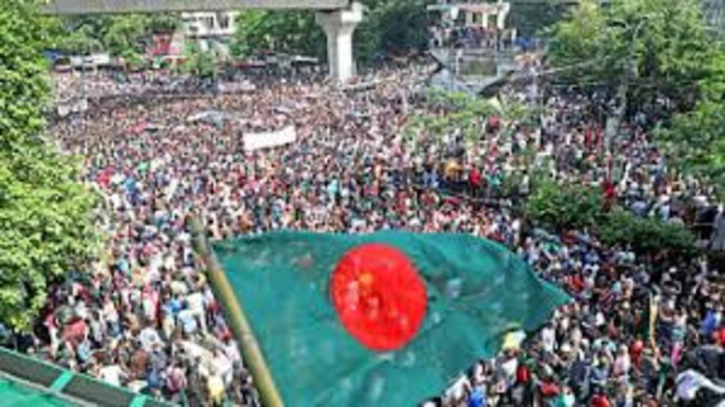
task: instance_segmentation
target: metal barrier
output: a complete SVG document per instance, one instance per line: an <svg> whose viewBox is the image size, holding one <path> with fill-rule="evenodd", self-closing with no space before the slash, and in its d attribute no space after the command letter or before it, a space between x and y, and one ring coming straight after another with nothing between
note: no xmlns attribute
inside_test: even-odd
<svg viewBox="0 0 725 407"><path fill-rule="evenodd" d="M51 364L4 348L0 348L0 374L3 378L29 388L36 392L76 405L83 405L107 407L170 407L174 405L156 400L141 394L135 393L127 389L116 387L86 375L72 372Z"/></svg>

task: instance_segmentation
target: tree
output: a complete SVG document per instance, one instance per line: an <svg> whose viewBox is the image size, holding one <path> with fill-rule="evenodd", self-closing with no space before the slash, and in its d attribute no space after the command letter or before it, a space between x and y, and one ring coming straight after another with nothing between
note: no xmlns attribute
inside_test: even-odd
<svg viewBox="0 0 725 407"><path fill-rule="evenodd" d="M673 120L672 126L662 131L660 135L666 142L667 147L676 164L684 171L697 175L707 180L715 187L716 191L721 197L725 197L725 47L721 47L715 57L711 60L707 68L709 72L706 79L701 81L699 85L702 97L693 110L676 116Z"/></svg>
<svg viewBox="0 0 725 407"><path fill-rule="evenodd" d="M651 217L640 217L618 206L609 211L605 210L605 203L602 192L599 188L575 184L561 185L549 180L544 180L524 204L523 211L528 221L537 226L542 226L560 233L564 233L574 230L588 230L602 243L609 247L617 246L630 247L639 255L655 254L664 251L674 258L681 256L688 257L696 251L695 236L683 226Z"/></svg>
<svg viewBox="0 0 725 407"><path fill-rule="evenodd" d="M257 51L270 50L278 52L315 56L322 60L326 59L326 39L323 30L316 24L314 13L306 11L243 11L238 17L234 45L235 54L239 56L247 56ZM363 2L367 7L365 19L357 28L354 35L354 43L356 58L363 64L373 63L378 55L393 52L403 52L424 47L427 41L427 19L425 7L427 0L369 0Z"/></svg>
<svg viewBox="0 0 725 407"><path fill-rule="evenodd" d="M147 33L173 33L180 27L181 21L178 15L170 13L162 13L158 14L146 15L146 22L145 26Z"/></svg>
<svg viewBox="0 0 725 407"><path fill-rule="evenodd" d="M697 0L613 0L610 6L602 8L592 0L584 0L568 18L558 23L550 30L551 44L548 56L549 62L556 67L579 67L569 71L569 75L563 77L565 81L581 82L583 77L592 85L591 90L606 91L613 95L622 80L629 78L627 99L631 106L655 108L664 96L671 102L672 108L664 113L687 110L693 106L698 96L697 82L706 75L702 62L711 59L711 41Z"/></svg>
<svg viewBox="0 0 725 407"><path fill-rule="evenodd" d="M163 13L148 15L134 14L118 16L87 16L63 18L53 17L44 17L44 22L50 34L49 48L76 54L105 51L115 56L119 56L132 54L139 55L143 54L145 49L151 42L152 35L156 33L166 33L175 31L179 27L180 19L176 14Z"/></svg>
<svg viewBox="0 0 725 407"><path fill-rule="evenodd" d="M217 73L215 59L213 55L210 51L194 51L187 54L188 58L184 65L184 69L190 74L200 79L210 79L215 77Z"/></svg>
<svg viewBox="0 0 725 407"><path fill-rule="evenodd" d="M697 252L696 239L693 233L683 226L654 218L641 218L631 212L621 208L617 208L605 215L603 222L595 226L594 230L601 242L610 247L617 245L624 247L629 246L639 255L656 254L665 252L672 258L691 258Z"/></svg>
<svg viewBox="0 0 725 407"><path fill-rule="evenodd" d="M523 126L531 124L536 116L536 111L517 101L512 100L484 99L467 94L443 91L432 89L426 93L427 113L412 116L408 121L403 131L406 138L412 143L417 143L425 139L436 139L453 134L460 134L466 142L472 146L485 134L489 118L495 117L508 122L514 122ZM440 112L436 115L430 114L430 111Z"/></svg>
<svg viewBox="0 0 725 407"><path fill-rule="evenodd" d="M104 48L103 42L100 38L96 38L92 26L88 25L83 25L79 26L75 29L71 29L68 25L68 20L54 17L47 17L43 19L46 31L49 35L48 42L48 48L55 50L80 55L85 55L97 52L101 52Z"/></svg>
<svg viewBox="0 0 725 407"><path fill-rule="evenodd" d="M569 9L571 4L570 2L548 1L542 1L540 2L523 2L517 3L511 8L509 26L516 27L517 32L517 36L524 38L531 38L539 36L550 26L563 18Z"/></svg>
<svg viewBox="0 0 725 407"><path fill-rule="evenodd" d="M40 51L42 44L42 34L38 31L40 27L27 1L11 2L11 6L0 9L0 81L3 85L0 89L0 135L0 151L7 151L12 145L26 139L30 135L39 133L43 126L42 116L43 106L41 102L45 100L49 91L49 84L45 75L44 59Z"/></svg>
<svg viewBox="0 0 725 407"><path fill-rule="evenodd" d="M546 180L528 199L523 208L527 218L538 224L558 232L566 232L572 230L592 230L602 223L606 216L604 199L601 192L594 188L589 188L578 185L560 185L551 180Z"/></svg>
<svg viewBox="0 0 725 407"><path fill-rule="evenodd" d="M81 269L94 254L96 237L91 217L95 197L78 181L78 163L74 158L62 155L41 135L44 129L43 114L49 91L42 50L47 47L48 28L37 14L35 1L18 1L9 2L0 11L0 80L3 84L0 94L0 174L0 321L16 329L29 329L34 318L45 303L50 282L63 278L68 271Z"/></svg>
<svg viewBox="0 0 725 407"><path fill-rule="evenodd" d="M412 50L420 50L427 47L428 31L428 18L426 6L431 1L425 0L370 0L364 3L367 7L365 18L355 32L354 43L357 60L366 65L373 63L379 58L391 54L405 53Z"/></svg>
<svg viewBox="0 0 725 407"><path fill-rule="evenodd" d="M578 69L572 69L571 74L567 78L584 74L596 79L603 77L607 79L614 74L601 61L609 61L613 43L613 32L607 28L607 17L603 9L596 3L590 0L584 0L567 18L555 24L550 31L551 37L550 50L547 56L551 64L558 67L573 67L582 66Z"/></svg>
<svg viewBox="0 0 725 407"><path fill-rule="evenodd" d="M114 55L119 55L125 52L134 51L142 54L144 50L144 44L147 34L145 17L138 15L132 15L130 16L112 17L103 35L102 40L107 51Z"/></svg>
<svg viewBox="0 0 725 407"><path fill-rule="evenodd" d="M239 56L249 56L255 52L272 50L278 52L313 56L325 58L325 34L315 21L314 13L307 11L242 11L237 18L237 31L235 35L235 47Z"/></svg>

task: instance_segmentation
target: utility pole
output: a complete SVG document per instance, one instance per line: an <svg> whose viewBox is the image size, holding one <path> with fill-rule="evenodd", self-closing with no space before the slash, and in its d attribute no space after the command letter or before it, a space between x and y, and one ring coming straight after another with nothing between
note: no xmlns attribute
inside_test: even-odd
<svg viewBox="0 0 725 407"><path fill-rule="evenodd" d="M639 22L633 31L628 50L626 67L622 81L618 87L617 96L617 107L613 116L607 120L605 132L605 153L608 160L612 155L611 148L612 139L620 135L621 124L624 118L627 108L628 101L627 96L630 82L636 75L636 67L634 59L634 46L640 31L646 21L644 20Z"/></svg>

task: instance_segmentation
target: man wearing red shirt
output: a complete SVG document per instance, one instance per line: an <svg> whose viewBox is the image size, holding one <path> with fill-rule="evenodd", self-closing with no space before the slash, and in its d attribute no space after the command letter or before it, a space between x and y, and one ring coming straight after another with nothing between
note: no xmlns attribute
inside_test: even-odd
<svg viewBox="0 0 725 407"><path fill-rule="evenodd" d="M719 328L713 333L714 342L719 346L725 346L725 326L723 326Z"/></svg>
<svg viewBox="0 0 725 407"><path fill-rule="evenodd" d="M473 166L470 170L468 178L470 186L471 196L478 197L480 192L483 185L483 179L481 173L477 167Z"/></svg>
<svg viewBox="0 0 725 407"><path fill-rule="evenodd" d="M605 395L602 394L601 389L590 399L590 407L611 407L611 403L610 402Z"/></svg>

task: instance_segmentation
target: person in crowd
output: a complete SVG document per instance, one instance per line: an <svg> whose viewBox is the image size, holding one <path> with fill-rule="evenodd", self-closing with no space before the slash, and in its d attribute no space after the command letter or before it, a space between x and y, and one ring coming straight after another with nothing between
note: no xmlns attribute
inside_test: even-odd
<svg viewBox="0 0 725 407"><path fill-rule="evenodd" d="M258 405L257 390L193 249L187 219L193 215L203 223L212 239L224 239L281 229L360 233L386 229L467 233L499 241L518 253L543 278L564 288L575 301L560 308L540 331L507 345L500 354L478 362L435 401L436 405L500 406L504 405L605 406L662 405L675 398L677 372L694 369L709 378L719 377L725 330L721 315L722 300L710 279L715 272L700 260L673 265L637 257L629 247L605 247L587 229L558 235L528 226L513 204L530 192L536 174L545 173L558 183L584 183L601 187L608 200L639 214L681 224L691 218L686 205L696 197L701 208L714 201L711 188L672 169L651 135L635 124L611 144L613 155L604 156L601 126L584 107L598 101L563 93L545 99L546 112L537 128L497 117L482 125L480 137L472 141L455 130L443 137L434 137L424 128L413 137L406 136L405 126L414 115L445 115L447 109L427 100L422 83L431 69L415 66L402 69L382 69L359 81L373 85L347 89L318 79L294 77L282 82L269 76L246 76L238 93L213 95L178 92L179 82L169 74L143 73L121 80L100 74L88 77L62 75L55 79L58 100L99 96L88 110L55 119L50 129L64 150L85 156L83 180L104 198L97 222L109 238L104 257L55 287L36 331L36 352L65 367L94 375L109 383L128 386L187 405ZM244 146L244 134L277 131L292 126L296 141L274 148L253 150ZM692 307L701 301L711 306Z"/></svg>

